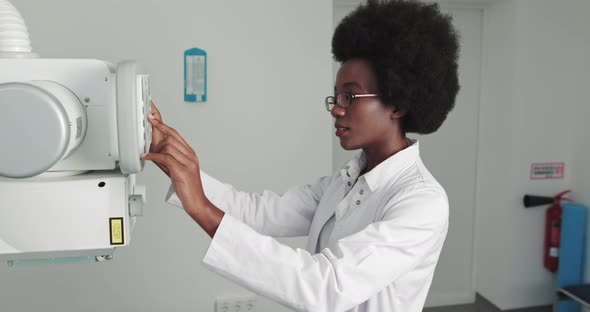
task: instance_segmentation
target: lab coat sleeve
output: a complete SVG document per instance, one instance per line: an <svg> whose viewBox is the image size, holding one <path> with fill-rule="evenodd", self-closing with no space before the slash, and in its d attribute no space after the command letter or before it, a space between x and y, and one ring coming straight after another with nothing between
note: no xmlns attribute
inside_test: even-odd
<svg viewBox="0 0 590 312"><path fill-rule="evenodd" d="M241 192L230 185L223 183L201 171L201 178L205 194L210 201L220 209L245 223L260 233L276 237L297 236L304 236L308 234L312 219L319 202L331 177L322 177L315 183L291 188L283 194L279 194L269 191L258 193ZM169 203L181 207L183 206L171 185L165 200Z"/></svg>
<svg viewBox="0 0 590 312"><path fill-rule="evenodd" d="M265 296L293 309L301 311L315 311L330 312L345 311L364 302L427 259L437 259L447 230L448 222L448 201L443 191L432 190L420 192L401 201L389 202L382 221L373 223L361 231L339 240L335 247L313 254L301 249L293 249L280 243L273 238L262 235L230 216L224 217L203 260L203 264L210 269L261 295Z"/></svg>

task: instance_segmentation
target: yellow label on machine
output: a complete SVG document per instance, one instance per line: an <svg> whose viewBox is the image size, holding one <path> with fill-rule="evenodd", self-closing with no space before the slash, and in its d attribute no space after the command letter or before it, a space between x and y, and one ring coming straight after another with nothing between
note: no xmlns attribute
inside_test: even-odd
<svg viewBox="0 0 590 312"><path fill-rule="evenodd" d="M124 243L124 231L123 218L119 217L117 218L110 218L110 244L113 245L123 245Z"/></svg>

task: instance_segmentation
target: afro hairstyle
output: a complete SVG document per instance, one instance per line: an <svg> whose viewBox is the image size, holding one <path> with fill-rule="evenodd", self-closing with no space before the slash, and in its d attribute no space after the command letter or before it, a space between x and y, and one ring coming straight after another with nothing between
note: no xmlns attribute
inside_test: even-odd
<svg viewBox="0 0 590 312"><path fill-rule="evenodd" d="M458 71L459 36L452 24L452 17L441 13L437 4L420 2L415 0L368 0L367 4L362 4L342 20L335 30L332 40L332 51L335 61L342 63L354 58L359 58L368 61L377 79L379 92L382 102L387 105L394 105L397 110L405 113L402 122L402 132L409 133L429 134L436 131L442 124L454 106L456 96L459 90Z"/></svg>

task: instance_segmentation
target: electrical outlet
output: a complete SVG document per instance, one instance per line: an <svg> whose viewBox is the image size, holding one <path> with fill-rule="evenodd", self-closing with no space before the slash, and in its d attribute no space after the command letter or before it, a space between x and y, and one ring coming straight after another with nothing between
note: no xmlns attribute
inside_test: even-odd
<svg viewBox="0 0 590 312"><path fill-rule="evenodd" d="M215 305L215 312L256 312L256 296L246 295L248 296L240 296L226 297L216 298Z"/></svg>

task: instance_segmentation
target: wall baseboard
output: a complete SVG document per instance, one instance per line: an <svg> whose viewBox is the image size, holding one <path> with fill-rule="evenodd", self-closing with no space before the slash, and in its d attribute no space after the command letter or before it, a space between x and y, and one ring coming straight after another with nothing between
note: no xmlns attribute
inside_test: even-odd
<svg viewBox="0 0 590 312"><path fill-rule="evenodd" d="M475 302L476 298L475 292L456 292L454 293L436 292L429 293L429 294L425 303L425 307L431 307L453 305L470 304Z"/></svg>

